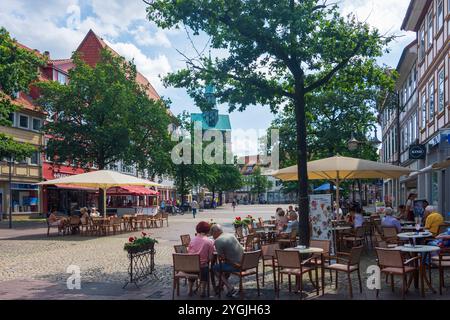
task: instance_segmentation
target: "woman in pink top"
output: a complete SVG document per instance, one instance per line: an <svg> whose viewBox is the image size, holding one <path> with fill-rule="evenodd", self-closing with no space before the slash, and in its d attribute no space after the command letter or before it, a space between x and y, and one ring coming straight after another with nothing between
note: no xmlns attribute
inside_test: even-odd
<svg viewBox="0 0 450 320"><path fill-rule="evenodd" d="M210 230L210 226L208 222L203 221L197 224L196 229L197 233L194 239L192 239L189 245L188 249L188 253L193 254L197 254L200 256L201 278L200 277L201 285L201 297L206 297L206 286L208 282L209 272L209 263L213 255L214 249L214 241L208 238L208 234ZM192 290L193 283L192 281L190 284Z"/></svg>

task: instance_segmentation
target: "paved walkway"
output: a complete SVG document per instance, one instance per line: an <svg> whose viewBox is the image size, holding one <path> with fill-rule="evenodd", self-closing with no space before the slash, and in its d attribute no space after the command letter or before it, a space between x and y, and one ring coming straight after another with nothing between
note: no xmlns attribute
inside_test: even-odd
<svg viewBox="0 0 450 320"><path fill-rule="evenodd" d="M125 289L121 288L126 283L128 262L123 246L130 235L138 236L140 232L122 234L96 238L76 235L46 237L46 226L42 223L17 223L12 230L7 229L7 222L0 222L0 299L171 299L172 277L172 261L173 245L180 243L179 234L194 234L196 223L202 220L208 221L212 219L216 222L222 224L227 231L233 232L232 223L234 217L239 215L243 217L248 214L266 219L273 215L277 206L246 206L242 205L237 207L235 212L228 206L214 210L201 211L194 220L191 214L171 216L169 220L169 227L145 230L160 241L156 246L156 274L138 289L131 284ZM332 286L327 272L326 277L326 296L317 297L309 281L305 281L305 299L348 299L348 283L344 274L340 276L338 291ZM363 294L358 293L357 278L353 278L355 299L375 299L375 292L368 290L365 285L366 281L365 271L367 266L375 263L375 258L371 255L366 255L362 262ZM69 275L66 268L71 265L79 266L81 273L81 290L69 290L66 285ZM261 299L275 299L272 277L269 273L266 277L266 286L261 291ZM255 278L245 281L246 299L257 299ZM397 284L397 291L393 294L385 283L380 299L401 299L399 290L401 286ZM426 299L450 299L450 292L447 288L443 296L428 292ZM280 299L299 299L298 295L288 293L286 281ZM406 299L420 299L418 291L413 288ZM182 287L180 298L187 299L186 288ZM438 284L436 276L434 282L436 289ZM190 299L197 299L196 295Z"/></svg>

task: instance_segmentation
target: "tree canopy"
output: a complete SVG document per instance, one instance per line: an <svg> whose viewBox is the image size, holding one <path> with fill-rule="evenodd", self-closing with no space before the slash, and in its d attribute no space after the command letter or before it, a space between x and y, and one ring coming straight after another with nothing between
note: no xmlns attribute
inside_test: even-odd
<svg viewBox="0 0 450 320"><path fill-rule="evenodd" d="M210 36L211 47L227 52L210 63L208 57L187 58L187 68L169 75L166 79L166 84L186 88L190 96L201 103L204 99L201 89L204 83L213 79L217 89L216 93L219 103L229 103L230 110L244 110L247 106L259 104L269 106L273 112L277 112L281 106L291 103L295 113L296 139L296 151L297 155L300 222L300 239L302 244L309 244L309 212L307 162L308 158L306 120L306 96L331 81L337 72L351 66L363 65L384 53L385 49L391 38L380 35L379 31L370 27L367 23L358 21L355 16L341 17L337 4L326 4L326 1L310 0L227 0L155 0L148 3L147 11L149 19L162 28L178 27L183 24L198 34L203 32Z"/></svg>
<svg viewBox="0 0 450 320"><path fill-rule="evenodd" d="M39 75L39 67L44 64L44 60L33 52L18 45L16 41L12 39L6 29L1 27L0 30L0 126L11 126L11 122L9 117L12 112L17 111L20 107L14 104L15 94L19 92L23 92L27 93L31 84L37 80ZM0 158L7 157L12 157L20 160L26 158L36 149L29 144L17 142L10 136L0 132Z"/></svg>
<svg viewBox="0 0 450 320"><path fill-rule="evenodd" d="M65 85L55 82L44 82L39 84L42 94L39 102L48 113L53 117L53 121L47 123L44 127L45 132L51 136L46 148L47 154L58 162L73 161L81 167L88 167L94 164L101 169L120 160L130 165L137 165L139 170L147 170L152 174L163 174L169 171L170 151L173 145L170 139L169 126L171 119L163 102L150 99L145 92L145 88L136 82L136 68L134 64L114 55L107 50L102 50L100 60L93 68L77 56L73 56L75 67L69 71L70 82Z"/></svg>

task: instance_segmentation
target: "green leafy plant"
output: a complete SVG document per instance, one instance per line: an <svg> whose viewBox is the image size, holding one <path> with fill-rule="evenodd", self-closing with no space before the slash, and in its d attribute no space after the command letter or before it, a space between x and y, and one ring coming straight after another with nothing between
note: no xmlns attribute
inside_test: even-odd
<svg viewBox="0 0 450 320"><path fill-rule="evenodd" d="M154 244L159 242L155 239L150 237L144 232L142 232L142 236L139 238L135 237L131 237L129 238L127 243L125 243L124 248L124 250L129 251L131 251L144 250L154 246Z"/></svg>

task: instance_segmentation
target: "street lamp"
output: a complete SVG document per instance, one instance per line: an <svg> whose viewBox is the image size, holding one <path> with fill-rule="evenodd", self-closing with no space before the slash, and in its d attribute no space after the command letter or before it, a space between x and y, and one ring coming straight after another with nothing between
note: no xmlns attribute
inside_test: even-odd
<svg viewBox="0 0 450 320"><path fill-rule="evenodd" d="M354 133L352 131L351 139L347 142L347 146L350 151L354 151L358 149L359 145L366 144L372 145L373 147L378 148L379 144L380 146L382 142L378 139L377 134L377 129L375 126L375 135L373 139L369 141L359 141L354 137Z"/></svg>

